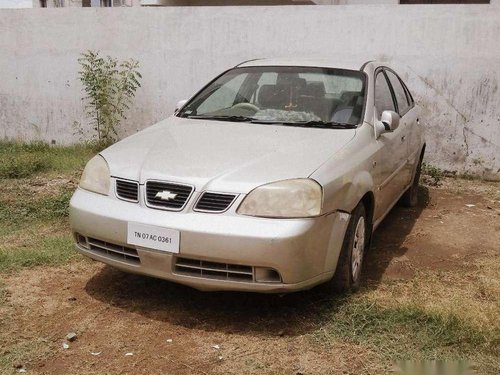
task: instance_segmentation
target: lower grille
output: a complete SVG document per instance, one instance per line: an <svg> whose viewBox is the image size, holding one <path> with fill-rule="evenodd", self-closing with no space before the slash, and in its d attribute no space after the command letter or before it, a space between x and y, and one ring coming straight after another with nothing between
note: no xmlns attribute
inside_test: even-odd
<svg viewBox="0 0 500 375"><path fill-rule="evenodd" d="M192 259L184 258L176 258L175 271L176 273L184 275L204 278L222 280L237 281L254 282L253 273L253 267L247 266L213 262Z"/></svg>
<svg viewBox="0 0 500 375"><path fill-rule="evenodd" d="M140 259L136 249L119 245L114 244L100 240L88 237L87 240L87 248L92 251L100 255L104 255L109 258L116 260L123 261L133 264L140 264Z"/></svg>

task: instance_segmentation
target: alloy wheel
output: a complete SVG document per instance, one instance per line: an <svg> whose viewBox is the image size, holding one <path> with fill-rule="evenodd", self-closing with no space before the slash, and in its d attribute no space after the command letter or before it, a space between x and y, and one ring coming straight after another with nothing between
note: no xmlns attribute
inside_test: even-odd
<svg viewBox="0 0 500 375"><path fill-rule="evenodd" d="M355 231L354 236L352 254L352 261L351 265L352 269L352 277L354 281L358 279L361 268L364 253L365 241L365 220L362 215L358 220Z"/></svg>

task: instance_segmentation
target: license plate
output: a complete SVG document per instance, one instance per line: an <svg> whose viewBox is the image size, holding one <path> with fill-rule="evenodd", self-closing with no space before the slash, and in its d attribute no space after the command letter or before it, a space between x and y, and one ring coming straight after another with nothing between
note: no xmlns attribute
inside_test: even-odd
<svg viewBox="0 0 500 375"><path fill-rule="evenodd" d="M176 230L155 226L131 222L128 223L127 242L128 244L174 253L179 253L180 232Z"/></svg>

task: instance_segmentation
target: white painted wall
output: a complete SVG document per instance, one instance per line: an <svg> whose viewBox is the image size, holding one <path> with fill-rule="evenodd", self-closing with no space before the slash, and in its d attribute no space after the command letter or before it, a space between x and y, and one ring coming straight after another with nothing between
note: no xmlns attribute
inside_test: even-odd
<svg viewBox="0 0 500 375"><path fill-rule="evenodd" d="M280 5L316 5L312 0L141 0L141 5L146 6L247 6L251 5L255 6Z"/></svg>
<svg viewBox="0 0 500 375"><path fill-rule="evenodd" d="M422 122L427 129L428 149L427 160L442 168L500 179L500 7L493 5L462 6L458 5L427 6L351 5L347 6L258 7L172 7L160 8L0 10L0 137L54 140L61 144L76 141L71 125L75 120L84 122L81 86L77 79L79 53L87 49L95 49L120 58L132 57L140 61L143 81L133 109L124 125L128 133L144 128L170 115L177 100L189 97L216 74L244 60L259 57L315 56L331 58L383 59L389 61L408 83L416 98L423 106Z"/></svg>
<svg viewBox="0 0 500 375"><path fill-rule="evenodd" d="M46 8L61 8L65 7L82 8L82 0L46 0ZM119 7L123 6L124 7L141 6L141 0L113 0L113 7ZM93 7L101 7L101 0L91 0L90 4ZM41 8L41 0L32 0L33 8Z"/></svg>

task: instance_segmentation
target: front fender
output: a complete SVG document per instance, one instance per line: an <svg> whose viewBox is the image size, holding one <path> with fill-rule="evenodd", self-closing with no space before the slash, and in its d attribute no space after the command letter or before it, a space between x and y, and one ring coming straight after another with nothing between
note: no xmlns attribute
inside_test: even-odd
<svg viewBox="0 0 500 375"><path fill-rule="evenodd" d="M350 213L367 193L373 192L374 188L374 183L371 174L366 171L360 171L349 175L345 175L329 183L324 186L324 212L327 213L337 210Z"/></svg>

